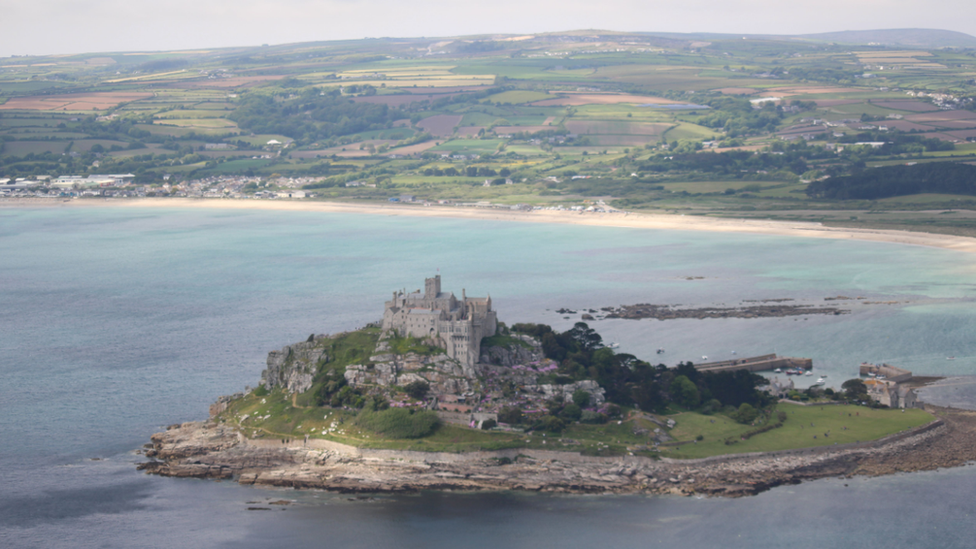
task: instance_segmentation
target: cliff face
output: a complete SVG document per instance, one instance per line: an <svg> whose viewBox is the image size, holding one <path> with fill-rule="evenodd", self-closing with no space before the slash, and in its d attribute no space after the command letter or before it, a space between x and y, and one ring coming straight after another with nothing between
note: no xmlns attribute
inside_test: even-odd
<svg viewBox="0 0 976 549"><path fill-rule="evenodd" d="M428 383L434 394L462 394L472 390L471 380L466 375L464 369L458 362L443 354L431 356L423 356L412 353L404 355L396 355L388 353L371 356L369 365L351 365L346 367L345 378L351 386L372 385L387 387L398 385L404 386L412 382L421 381Z"/></svg>
<svg viewBox="0 0 976 549"><path fill-rule="evenodd" d="M321 336L305 342L289 345L278 351L273 351L268 354L267 367L262 373L261 384L270 390L281 387L292 393L300 393L309 389L320 364L329 358L321 341Z"/></svg>
<svg viewBox="0 0 976 549"><path fill-rule="evenodd" d="M509 346L483 346L481 350L480 363L498 365L508 367L529 363L541 360L544 356L542 349L540 344L532 338L527 336L522 336L520 339L529 345L528 347L517 344L513 344Z"/></svg>

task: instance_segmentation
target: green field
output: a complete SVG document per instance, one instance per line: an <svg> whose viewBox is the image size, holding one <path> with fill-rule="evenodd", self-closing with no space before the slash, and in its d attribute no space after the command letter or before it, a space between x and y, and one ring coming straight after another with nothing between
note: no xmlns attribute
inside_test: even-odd
<svg viewBox="0 0 976 549"><path fill-rule="evenodd" d="M557 97L546 93L531 91L508 91L492 95L482 101L494 103L523 104Z"/></svg>
<svg viewBox="0 0 976 549"><path fill-rule="evenodd" d="M764 452L876 440L885 436L929 423L934 419L929 413L917 409L899 410L877 409L847 405L803 406L780 403L776 409L787 413L787 419L782 427L754 436L744 441L738 439L741 434L749 431L752 427L738 424L722 416L708 416L692 413L685 413L674 416L677 424L670 434L680 441L694 440L699 435L704 436L702 441L669 448L665 453L668 457L697 458L733 453ZM736 442L730 445L724 443L731 436Z"/></svg>
<svg viewBox="0 0 976 549"><path fill-rule="evenodd" d="M461 154L490 154L494 153L503 141L499 139L486 139L482 140L476 139L453 139L430 149L431 151L440 152L447 152Z"/></svg>
<svg viewBox="0 0 976 549"><path fill-rule="evenodd" d="M640 417L598 425L571 424L561 433L512 433L497 431L480 431L445 423L432 434L420 439L388 439L353 424L355 412L319 407L302 395L294 408L291 397L278 390L264 396L250 395L233 403L221 416L222 420L241 425L248 436L321 438L361 447L427 451L459 452L511 448L534 448L588 453L592 455L620 455L648 445L647 435L639 433L653 430L657 425ZM706 415L684 412L664 417L674 419L677 425L668 433L682 444L668 443L662 445L659 455L679 459L699 458L727 454L775 451L871 441L931 422L935 418L921 410L888 410L845 405L807 406L779 404L777 409L788 415L782 427L741 440L741 435L755 428L736 423L724 415ZM659 452L644 452L652 456Z"/></svg>

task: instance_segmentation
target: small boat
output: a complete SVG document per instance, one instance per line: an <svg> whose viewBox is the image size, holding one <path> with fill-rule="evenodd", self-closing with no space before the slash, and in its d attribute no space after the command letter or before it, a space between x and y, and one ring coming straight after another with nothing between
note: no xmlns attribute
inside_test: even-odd
<svg viewBox="0 0 976 549"><path fill-rule="evenodd" d="M783 371L779 368L777 368L773 371L776 373L780 373Z"/></svg>
<svg viewBox="0 0 976 549"><path fill-rule="evenodd" d="M947 360L955 360L955 357L954 356L950 356L945 359Z"/></svg>
<svg viewBox="0 0 976 549"><path fill-rule="evenodd" d="M824 377L819 377L817 381L818 385L819 384L825 383L825 381Z"/></svg>
<svg viewBox="0 0 976 549"><path fill-rule="evenodd" d="M708 357L705 355L703 355L702 358L702 360L708 360Z"/></svg>
<svg viewBox="0 0 976 549"><path fill-rule="evenodd" d="M666 351L662 348L658 348L656 352L658 354L662 354Z"/></svg>
<svg viewBox="0 0 976 549"><path fill-rule="evenodd" d="M811 376L813 375L812 371L808 371L804 374L807 376Z"/></svg>
<svg viewBox="0 0 976 549"><path fill-rule="evenodd" d="M620 347L619 346L619 344L615 342L612 342L608 344L607 347L612 349Z"/></svg>

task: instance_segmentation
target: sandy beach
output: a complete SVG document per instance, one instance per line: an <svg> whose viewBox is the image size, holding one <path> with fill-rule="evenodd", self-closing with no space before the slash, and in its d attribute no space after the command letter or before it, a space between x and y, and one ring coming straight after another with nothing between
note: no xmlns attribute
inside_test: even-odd
<svg viewBox="0 0 976 549"><path fill-rule="evenodd" d="M645 229L719 232L838 239L850 239L932 247L976 254L976 238L958 236L905 231L826 227L819 223L736 219L663 214L623 213L588 213L544 210L524 211L437 205L428 206L386 203L373 204L284 200L196 199L186 198L145 198L141 199L78 199L67 201L52 199L12 200L0 200L0 207L90 207L149 208L188 208L291 211L488 220L533 223L546 223Z"/></svg>

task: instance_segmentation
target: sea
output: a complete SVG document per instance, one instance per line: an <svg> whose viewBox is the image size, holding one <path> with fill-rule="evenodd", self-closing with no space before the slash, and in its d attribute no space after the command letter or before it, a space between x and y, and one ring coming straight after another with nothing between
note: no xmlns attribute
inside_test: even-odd
<svg viewBox="0 0 976 549"><path fill-rule="evenodd" d="M214 398L256 385L269 351L316 334L353 330L382 317L383 302L395 291L422 289L424 278L440 274L444 290L490 297L503 322L543 322L565 331L588 309L642 303L694 306L736 306L750 300L792 299L796 302L838 307L835 297L856 298L849 314L751 319L599 320L589 323L619 349L654 363L713 360L770 353L811 358L833 388L855 375L860 362L889 362L922 375L951 376L941 387L923 390L923 400L972 408L976 394L976 256L943 249L849 240L336 213L92 206L0 208L0 548L257 547L646 547L810 548L973 547L976 536L976 469L972 466L875 478L828 479L781 487L744 499L644 496L576 496L523 493L430 493L357 497L318 491L268 490L209 480L158 478L135 471L139 448L166 425L205 418Z"/></svg>

